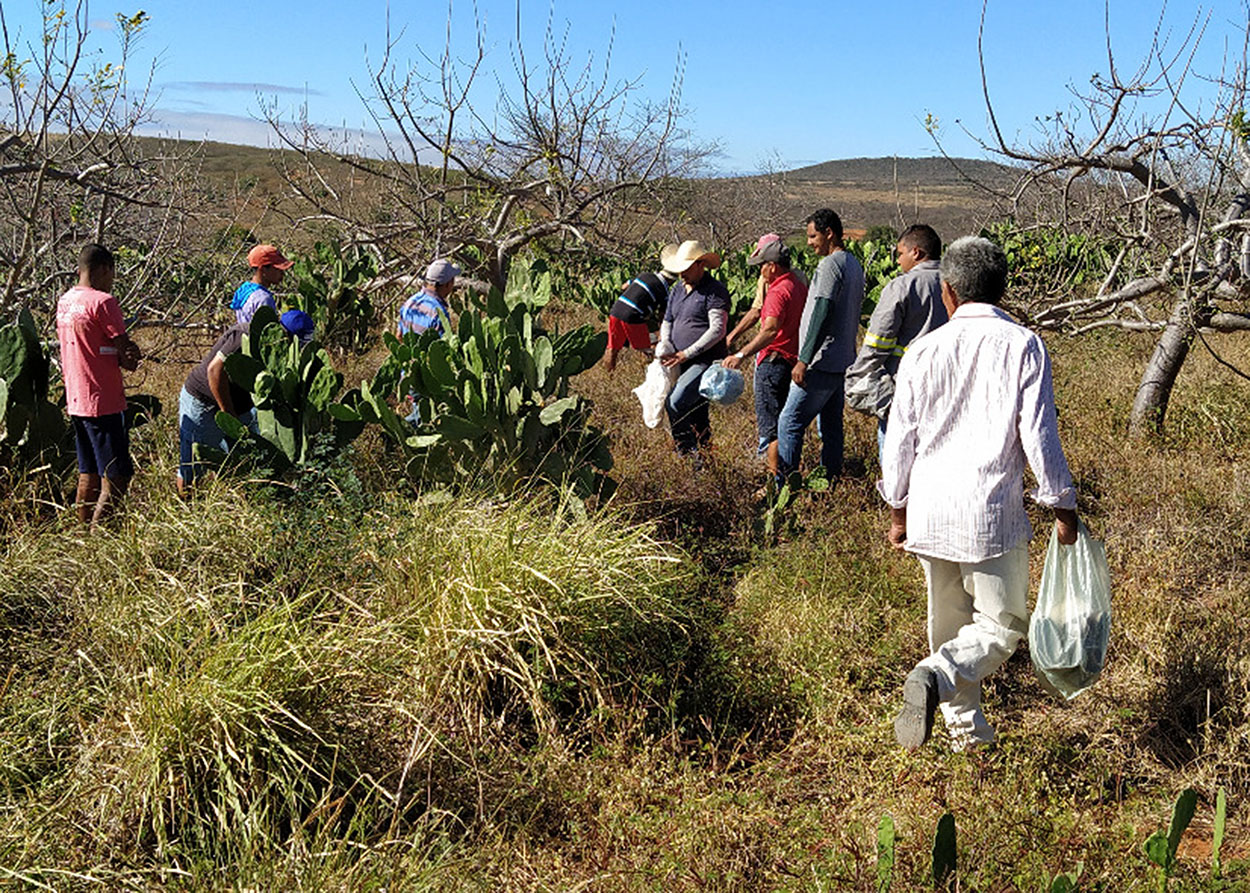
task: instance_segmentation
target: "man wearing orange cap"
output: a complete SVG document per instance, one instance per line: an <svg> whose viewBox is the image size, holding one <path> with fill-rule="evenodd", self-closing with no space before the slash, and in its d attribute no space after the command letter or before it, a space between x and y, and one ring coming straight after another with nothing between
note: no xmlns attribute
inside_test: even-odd
<svg viewBox="0 0 1250 893"><path fill-rule="evenodd" d="M269 306L277 312L277 305L270 288L283 282L285 271L293 265L274 245L262 244L252 248L248 255L248 263L252 270L251 278L239 286L231 301L231 307L236 313L236 324L248 324L260 306Z"/></svg>

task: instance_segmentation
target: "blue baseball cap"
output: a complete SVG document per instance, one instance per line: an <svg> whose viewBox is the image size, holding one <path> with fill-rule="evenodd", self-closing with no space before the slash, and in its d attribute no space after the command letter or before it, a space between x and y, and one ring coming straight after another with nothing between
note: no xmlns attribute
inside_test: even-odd
<svg viewBox="0 0 1250 893"><path fill-rule="evenodd" d="M301 343L306 343L312 339L315 333L315 324L312 318L305 312L301 310L289 310L281 315L280 322L287 332L298 337Z"/></svg>

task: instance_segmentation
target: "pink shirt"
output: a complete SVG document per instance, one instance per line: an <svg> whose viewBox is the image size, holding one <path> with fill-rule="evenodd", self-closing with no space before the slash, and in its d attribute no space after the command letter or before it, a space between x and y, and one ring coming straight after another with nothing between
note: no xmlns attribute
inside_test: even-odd
<svg viewBox="0 0 1250 893"><path fill-rule="evenodd" d="M97 417L123 412L127 406L117 349L111 343L126 331L119 304L112 295L89 288L74 286L60 298L57 310L57 327L68 414L72 416Z"/></svg>

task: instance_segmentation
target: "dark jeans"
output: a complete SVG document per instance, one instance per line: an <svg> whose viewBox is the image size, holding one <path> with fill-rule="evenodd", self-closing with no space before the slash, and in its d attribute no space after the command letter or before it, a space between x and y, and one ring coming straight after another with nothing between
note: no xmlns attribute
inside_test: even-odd
<svg viewBox="0 0 1250 893"><path fill-rule="evenodd" d="M710 442L711 437L708 401L699 394L699 385L702 375L709 367L711 362L687 361L680 366L680 374L668 396L666 410L670 423L673 438L678 452L684 454L693 453Z"/></svg>
<svg viewBox="0 0 1250 893"><path fill-rule="evenodd" d="M844 374L809 369L806 374L806 387L791 386L778 422L778 443L779 471L783 476L798 469L801 456L805 430L813 419L819 417L822 441L821 462L831 479L842 472L844 444L843 417L844 393Z"/></svg>
<svg viewBox="0 0 1250 893"><path fill-rule="evenodd" d="M773 360L774 355L770 355L756 366L754 376L754 400L757 419L758 444L757 451L759 455L763 455L772 441L777 440L779 416L786 401L791 384L791 365L779 358Z"/></svg>

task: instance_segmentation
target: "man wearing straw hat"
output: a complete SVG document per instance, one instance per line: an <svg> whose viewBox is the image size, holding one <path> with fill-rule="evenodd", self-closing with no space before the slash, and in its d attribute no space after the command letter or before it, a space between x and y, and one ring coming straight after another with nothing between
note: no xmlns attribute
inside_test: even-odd
<svg viewBox="0 0 1250 893"><path fill-rule="evenodd" d="M726 287L708 272L721 264L721 256L705 249L699 241L689 240L677 246L666 246L661 255L664 269L681 277L670 290L656 354L664 365L678 368L679 376L668 397L666 408L676 449L680 455L694 457L696 467L701 467L703 459L699 451L709 446L711 435L707 401L699 393L700 378L712 363L727 356L725 338L730 300Z"/></svg>

